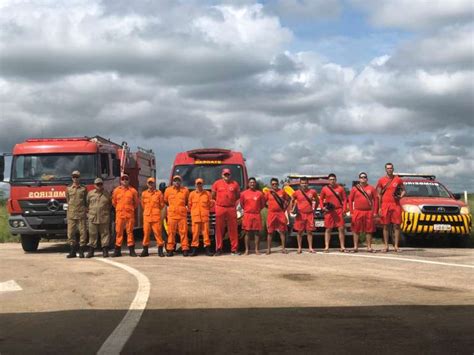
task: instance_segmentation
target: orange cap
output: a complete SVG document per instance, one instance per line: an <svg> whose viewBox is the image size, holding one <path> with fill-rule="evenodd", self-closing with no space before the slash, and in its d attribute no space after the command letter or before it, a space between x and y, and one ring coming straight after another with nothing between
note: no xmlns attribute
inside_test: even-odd
<svg viewBox="0 0 474 355"><path fill-rule="evenodd" d="M179 179L181 181L182 181L182 177L180 175L177 175L173 176L172 180Z"/></svg>
<svg viewBox="0 0 474 355"><path fill-rule="evenodd" d="M150 176L147 180L147 183L151 182L155 183L155 178L151 177Z"/></svg>
<svg viewBox="0 0 474 355"><path fill-rule="evenodd" d="M195 184L201 183L202 185L204 182L205 181L201 178L198 178L195 180Z"/></svg>

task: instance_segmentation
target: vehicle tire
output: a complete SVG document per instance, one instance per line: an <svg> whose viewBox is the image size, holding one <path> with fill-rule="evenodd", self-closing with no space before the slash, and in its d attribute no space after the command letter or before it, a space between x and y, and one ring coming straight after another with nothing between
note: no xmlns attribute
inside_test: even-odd
<svg viewBox="0 0 474 355"><path fill-rule="evenodd" d="M25 252L33 252L37 251L40 239L41 238L37 236L21 235L21 241L22 247Z"/></svg>
<svg viewBox="0 0 474 355"><path fill-rule="evenodd" d="M345 243L344 243L346 248L353 248L354 246L354 240L352 235L348 235L346 233L344 237L345 239Z"/></svg>
<svg viewBox="0 0 474 355"><path fill-rule="evenodd" d="M456 235L452 237L450 241L450 245L451 247L460 248L468 248L470 245L470 236Z"/></svg>
<svg viewBox="0 0 474 355"><path fill-rule="evenodd" d="M400 247L407 247L408 245L408 235L400 231L399 246Z"/></svg>
<svg viewBox="0 0 474 355"><path fill-rule="evenodd" d="M116 234L115 224L115 220L113 220L111 221L110 230L110 239L108 247L109 249L113 249L115 248Z"/></svg>

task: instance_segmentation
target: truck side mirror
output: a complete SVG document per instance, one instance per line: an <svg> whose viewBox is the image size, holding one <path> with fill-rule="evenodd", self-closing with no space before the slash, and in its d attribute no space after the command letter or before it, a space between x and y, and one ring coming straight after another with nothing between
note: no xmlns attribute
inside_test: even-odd
<svg viewBox="0 0 474 355"><path fill-rule="evenodd" d="M461 200L462 196L460 193L454 193L453 196L456 200Z"/></svg>
<svg viewBox="0 0 474 355"><path fill-rule="evenodd" d="M4 181L4 177L5 161L5 157L4 155L0 155L0 182L2 182Z"/></svg>
<svg viewBox="0 0 474 355"><path fill-rule="evenodd" d="M113 176L118 177L120 177L121 172L120 167L120 161L116 159L113 159Z"/></svg>

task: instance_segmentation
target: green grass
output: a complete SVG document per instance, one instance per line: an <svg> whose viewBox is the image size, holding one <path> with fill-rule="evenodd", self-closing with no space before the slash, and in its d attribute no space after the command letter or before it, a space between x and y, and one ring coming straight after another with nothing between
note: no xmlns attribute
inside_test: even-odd
<svg viewBox="0 0 474 355"><path fill-rule="evenodd" d="M5 202L5 200L0 200L0 243L11 242L19 242L19 237L11 235L9 230L8 223L8 213L6 209Z"/></svg>

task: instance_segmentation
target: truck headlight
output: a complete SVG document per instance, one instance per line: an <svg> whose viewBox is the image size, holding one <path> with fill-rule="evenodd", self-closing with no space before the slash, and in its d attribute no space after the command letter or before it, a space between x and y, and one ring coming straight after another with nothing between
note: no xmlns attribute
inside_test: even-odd
<svg viewBox="0 0 474 355"><path fill-rule="evenodd" d="M421 210L419 206L418 205L414 205L406 204L402 206L404 211L406 212L413 213L421 213Z"/></svg>
<svg viewBox="0 0 474 355"><path fill-rule="evenodd" d="M460 213L462 215L466 215L470 214L470 210L468 206L463 206L462 208L461 206Z"/></svg>
<svg viewBox="0 0 474 355"><path fill-rule="evenodd" d="M18 228L19 224L19 221L15 220L11 222L12 227L14 228Z"/></svg>

